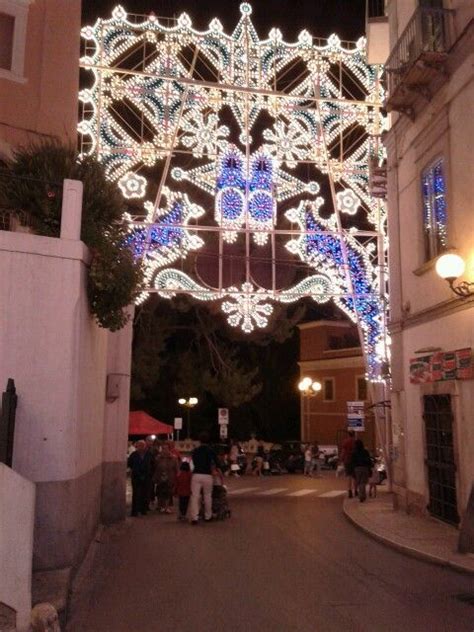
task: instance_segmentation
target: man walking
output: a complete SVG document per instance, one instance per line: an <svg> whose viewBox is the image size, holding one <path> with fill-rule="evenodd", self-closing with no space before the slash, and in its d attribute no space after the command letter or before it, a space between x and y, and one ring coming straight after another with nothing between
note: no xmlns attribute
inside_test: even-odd
<svg viewBox="0 0 474 632"><path fill-rule="evenodd" d="M140 439L135 445L136 449L128 458L128 466L131 471L132 493L132 505L131 516L136 517L140 513L145 516L148 512L149 500L149 494L152 470L152 455L147 449L146 442Z"/></svg>
<svg viewBox="0 0 474 632"><path fill-rule="evenodd" d="M352 430L348 430L347 436L342 443L341 454L341 461L344 466L345 475L348 480L348 494L349 498L353 498L353 486L356 493L356 488L353 476L354 473L352 467L352 455L354 451L355 443L355 432Z"/></svg>
<svg viewBox="0 0 474 632"><path fill-rule="evenodd" d="M198 524L198 519L202 492L204 496L204 517L206 522L212 521L212 502L213 474L217 468L217 457L213 450L208 446L209 438L208 433L204 432L199 436L200 445L192 451L192 459L194 467L191 484L191 497L190 510L191 524L195 525Z"/></svg>

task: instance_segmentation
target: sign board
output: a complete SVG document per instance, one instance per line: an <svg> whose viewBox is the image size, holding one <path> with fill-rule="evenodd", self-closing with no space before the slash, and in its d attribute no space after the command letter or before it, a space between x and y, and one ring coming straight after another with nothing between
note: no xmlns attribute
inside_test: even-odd
<svg viewBox="0 0 474 632"><path fill-rule="evenodd" d="M176 418L174 418L174 429L177 430L182 430L183 423L183 419L178 417Z"/></svg>
<svg viewBox="0 0 474 632"><path fill-rule="evenodd" d="M365 431L365 424L364 401L351 401L347 403L347 424L349 429L356 431Z"/></svg>
<svg viewBox="0 0 474 632"><path fill-rule="evenodd" d="M221 425L225 425L229 424L229 412L227 408L219 408L218 411L218 424Z"/></svg>
<svg viewBox="0 0 474 632"><path fill-rule="evenodd" d="M227 439L228 435L228 425L226 424L221 424L220 427L220 438L223 439Z"/></svg>

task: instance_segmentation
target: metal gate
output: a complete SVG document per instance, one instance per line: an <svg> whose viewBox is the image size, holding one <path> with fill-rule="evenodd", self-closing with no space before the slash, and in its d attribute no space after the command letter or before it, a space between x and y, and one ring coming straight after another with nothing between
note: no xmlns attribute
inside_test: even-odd
<svg viewBox="0 0 474 632"><path fill-rule="evenodd" d="M453 447L453 418L450 395L427 395L423 397L424 403L424 414L426 438L426 463L428 471L429 497L428 511L435 517L452 524L458 524L459 520L457 509L456 486L456 468Z"/></svg>

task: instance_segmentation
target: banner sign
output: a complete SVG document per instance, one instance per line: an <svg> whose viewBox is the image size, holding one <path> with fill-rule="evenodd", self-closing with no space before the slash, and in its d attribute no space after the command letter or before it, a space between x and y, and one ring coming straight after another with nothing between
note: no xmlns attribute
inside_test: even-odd
<svg viewBox="0 0 474 632"><path fill-rule="evenodd" d="M347 424L349 429L356 431L365 431L365 424L364 401L347 401Z"/></svg>
<svg viewBox="0 0 474 632"><path fill-rule="evenodd" d="M472 356L472 350L470 347L450 352L438 352L425 356L410 359L410 383L415 384L450 380L473 379Z"/></svg>
<svg viewBox="0 0 474 632"><path fill-rule="evenodd" d="M225 425L229 424L229 413L227 408L219 408L218 411L218 421L219 425Z"/></svg>

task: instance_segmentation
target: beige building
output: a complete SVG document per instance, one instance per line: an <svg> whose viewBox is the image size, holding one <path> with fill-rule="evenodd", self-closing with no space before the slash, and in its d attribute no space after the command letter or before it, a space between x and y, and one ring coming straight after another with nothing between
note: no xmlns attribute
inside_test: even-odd
<svg viewBox="0 0 474 632"><path fill-rule="evenodd" d="M79 73L78 62L80 47L81 1L76 0L0 0L0 155L9 155L12 148L37 138L54 137L76 144Z"/></svg>
<svg viewBox="0 0 474 632"><path fill-rule="evenodd" d="M334 321L321 320L298 325L300 332L300 353L299 357L300 379L307 377L321 384L321 391L310 395L302 393L300 412L302 441L316 441L322 445L340 445L346 436L348 401L366 401L366 417L364 429L358 435L370 450L375 449L375 438L374 417L368 408L367 383L365 377L365 366L356 325L346 320Z"/></svg>
<svg viewBox="0 0 474 632"><path fill-rule="evenodd" d="M471 367L474 338L474 296L460 298L434 270L442 253L455 252L463 257L466 264L465 276L453 282L474 282L474 180L472 176L472 148L474 141L474 74L474 3L466 0L393 0L385 3L390 49L385 72L387 87L386 106L390 116L390 128L384 139L388 154L387 173L387 197L389 212L391 324L392 348L392 401L395 492L401 506L410 511L426 512L455 526L462 521L474 478L474 384ZM466 293L474 287L465 285Z"/></svg>

